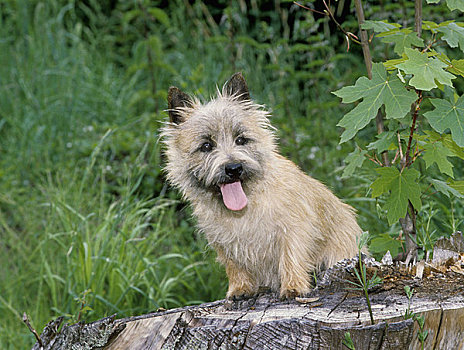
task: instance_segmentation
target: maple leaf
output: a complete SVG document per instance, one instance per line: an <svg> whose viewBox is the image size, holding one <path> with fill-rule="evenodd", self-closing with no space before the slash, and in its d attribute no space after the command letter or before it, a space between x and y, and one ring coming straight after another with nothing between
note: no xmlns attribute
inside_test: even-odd
<svg viewBox="0 0 464 350"><path fill-rule="evenodd" d="M453 166L451 162L446 158L449 156L454 156L453 152L447 148L440 142L432 142L424 145L423 147L425 151L423 158L426 164L427 170L431 165L435 163L438 165L439 169L442 173L446 174L454 178L453 170Z"/></svg>
<svg viewBox="0 0 464 350"><path fill-rule="evenodd" d="M375 169L379 176L370 186L373 191L371 194L373 199L389 191L390 185L393 180L399 173L398 169L391 167L384 167Z"/></svg>
<svg viewBox="0 0 464 350"><path fill-rule="evenodd" d="M453 22L454 23L450 23L445 26L438 27L436 30L440 32L444 33L442 39L446 41L450 47L454 48L459 46L462 52L463 50L464 52L464 28Z"/></svg>
<svg viewBox="0 0 464 350"><path fill-rule="evenodd" d="M464 159L464 149L463 147L459 147L452 139L451 135L447 134L439 134L432 130L425 130L424 132L426 135L418 137L418 139L424 137L424 141L427 137L430 141L434 142L439 141L451 152L450 156L458 157L462 159Z"/></svg>
<svg viewBox="0 0 464 350"><path fill-rule="evenodd" d="M451 64L448 68L448 69L451 73L459 75L464 76L464 59L458 60L453 60L455 59L451 60Z"/></svg>
<svg viewBox="0 0 464 350"><path fill-rule="evenodd" d="M401 56L406 48L410 48L412 45L420 47L424 47L424 43L423 39L418 37L416 32L405 33L403 32L399 32L395 34L382 37L382 42L387 43L395 43L394 52Z"/></svg>
<svg viewBox="0 0 464 350"><path fill-rule="evenodd" d="M452 103L443 99L430 99L431 102L435 109L431 111L424 113L424 117L428 120L433 129L439 133L443 133L446 129L450 129L452 138L459 147L464 147L464 94L454 103Z"/></svg>
<svg viewBox="0 0 464 350"><path fill-rule="evenodd" d="M460 10L460 11L464 12L464 1L462 0L447 0L446 3L447 1L448 8L452 11L456 9Z"/></svg>
<svg viewBox="0 0 464 350"><path fill-rule="evenodd" d="M343 172L342 177L343 178L345 178L351 176L354 172L354 171L357 167L361 167L364 162L367 151L356 148L355 150L346 157L345 162L347 164Z"/></svg>
<svg viewBox="0 0 464 350"><path fill-rule="evenodd" d="M464 195L464 181L450 181L449 184L450 188L451 187L457 191L461 194Z"/></svg>
<svg viewBox="0 0 464 350"><path fill-rule="evenodd" d="M341 98L343 103L351 103L359 99L364 99L357 106L343 117L337 125L346 128L341 137L340 144L351 139L375 117L380 107L385 104L386 119L399 119L404 117L410 110L411 104L416 100L417 96L414 91L408 91L403 83L394 75L388 75L384 66L380 63L374 63L372 69L372 81L366 77L362 77L357 80L354 86L345 87L332 93Z"/></svg>
<svg viewBox="0 0 464 350"><path fill-rule="evenodd" d="M430 179L430 181L436 190L444 194L449 198L450 198L450 194L451 194L458 198L464 198L464 191L461 193L455 188L451 187L451 184L456 185L452 183L448 183L443 181L434 179ZM457 181L457 183L462 182L464 185L464 181ZM463 186L462 190L464 190Z"/></svg>
<svg viewBox="0 0 464 350"><path fill-rule="evenodd" d="M401 27L401 25L396 23L389 23L385 21L381 21L365 20L361 26L361 28L366 30L370 29L374 30L374 32L378 33L382 32L386 32L397 29L397 28Z"/></svg>
<svg viewBox="0 0 464 350"><path fill-rule="evenodd" d="M381 153L389 149L393 145L395 137L395 133L392 131L388 131L376 136L376 137L379 140L372 142L371 143L367 145L367 149L371 150L373 149L377 150L378 153Z"/></svg>
<svg viewBox="0 0 464 350"><path fill-rule="evenodd" d="M437 81L442 84L452 86L451 79L457 78L453 75L442 69L448 66L447 64L435 58L429 58L427 53L422 53L417 50L409 48L405 48L404 54L408 57L408 60L395 66L402 70L407 74L412 74L413 76L409 82L410 85L420 90L424 90L428 91L438 86L434 81Z"/></svg>
<svg viewBox="0 0 464 350"><path fill-rule="evenodd" d="M396 167L384 167L384 168L375 169L380 175L371 186L373 190L372 197L377 197L384 193L391 191L390 195L387 199L383 209L387 211L387 218L390 225L397 221L401 218L405 217L409 201L410 201L416 210L420 210L422 205L420 197L420 187L416 180L420 174L416 169L404 169L401 173Z"/></svg>

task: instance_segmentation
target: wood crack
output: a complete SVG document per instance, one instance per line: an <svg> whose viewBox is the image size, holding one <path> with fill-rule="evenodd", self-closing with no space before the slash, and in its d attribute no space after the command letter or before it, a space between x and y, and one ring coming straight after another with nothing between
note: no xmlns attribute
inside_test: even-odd
<svg viewBox="0 0 464 350"><path fill-rule="evenodd" d="M441 330L443 319L444 311L441 307L440 318L437 329L434 340L433 346L433 350L435 350L438 344L439 339L439 335Z"/></svg>

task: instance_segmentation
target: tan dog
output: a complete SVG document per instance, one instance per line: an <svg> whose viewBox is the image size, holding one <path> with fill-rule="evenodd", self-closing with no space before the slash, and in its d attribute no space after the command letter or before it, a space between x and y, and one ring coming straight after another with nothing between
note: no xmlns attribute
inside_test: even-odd
<svg viewBox="0 0 464 350"><path fill-rule="evenodd" d="M170 122L163 130L162 136L166 147L167 164L166 168L168 180L182 191L184 197L191 203L200 229L206 236L209 243L217 252L219 261L225 265L229 280L228 299L255 295L261 285L279 292L284 299L307 294L311 290L310 272L323 266L329 267L339 260L357 255L356 237L362 232L356 221L353 208L342 202L321 183L305 174L293 163L277 153L276 139L268 120L268 113L260 106L251 101L246 83L241 74L237 73L230 78L216 98L203 104L174 87L170 87L168 99Z"/></svg>

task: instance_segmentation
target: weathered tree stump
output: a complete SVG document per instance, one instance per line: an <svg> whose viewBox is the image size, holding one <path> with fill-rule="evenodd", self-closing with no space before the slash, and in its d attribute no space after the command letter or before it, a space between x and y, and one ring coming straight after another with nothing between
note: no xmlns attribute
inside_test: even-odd
<svg viewBox="0 0 464 350"><path fill-rule="evenodd" d="M464 349L464 260L462 254L445 252L445 260L429 264L422 262L411 268L389 262L385 266L366 258L368 274L375 272L385 281L369 294L376 323L371 325L364 297L359 292L346 289L351 286L345 280L353 280L353 267L357 265L357 259L345 260L325 272L318 281L317 286L309 297L290 301L280 301L274 294L264 293L255 298L241 301L229 302L222 300L197 306L192 306L123 319L107 318L88 324L65 325L58 333L59 320L51 322L41 335L44 349L260 349L347 349L342 343L346 332L350 333L356 349L420 349L421 345L417 337L418 323L403 317L409 305L411 311L425 317L424 329L428 331L424 349ZM404 291L406 284L415 290L410 304ZM40 349L39 343L32 349Z"/></svg>

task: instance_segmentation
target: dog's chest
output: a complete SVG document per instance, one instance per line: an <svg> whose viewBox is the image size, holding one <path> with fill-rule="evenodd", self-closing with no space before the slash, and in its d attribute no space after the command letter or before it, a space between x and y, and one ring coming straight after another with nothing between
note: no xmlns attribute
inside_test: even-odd
<svg viewBox="0 0 464 350"><path fill-rule="evenodd" d="M208 223L208 220L200 220L200 224L210 244L220 246L228 258L234 260L235 262L258 275L263 274L267 275L277 273L280 254L279 232L276 226L270 218L266 218L256 213L248 212L247 215L239 216L224 216L221 221L216 218Z"/></svg>

